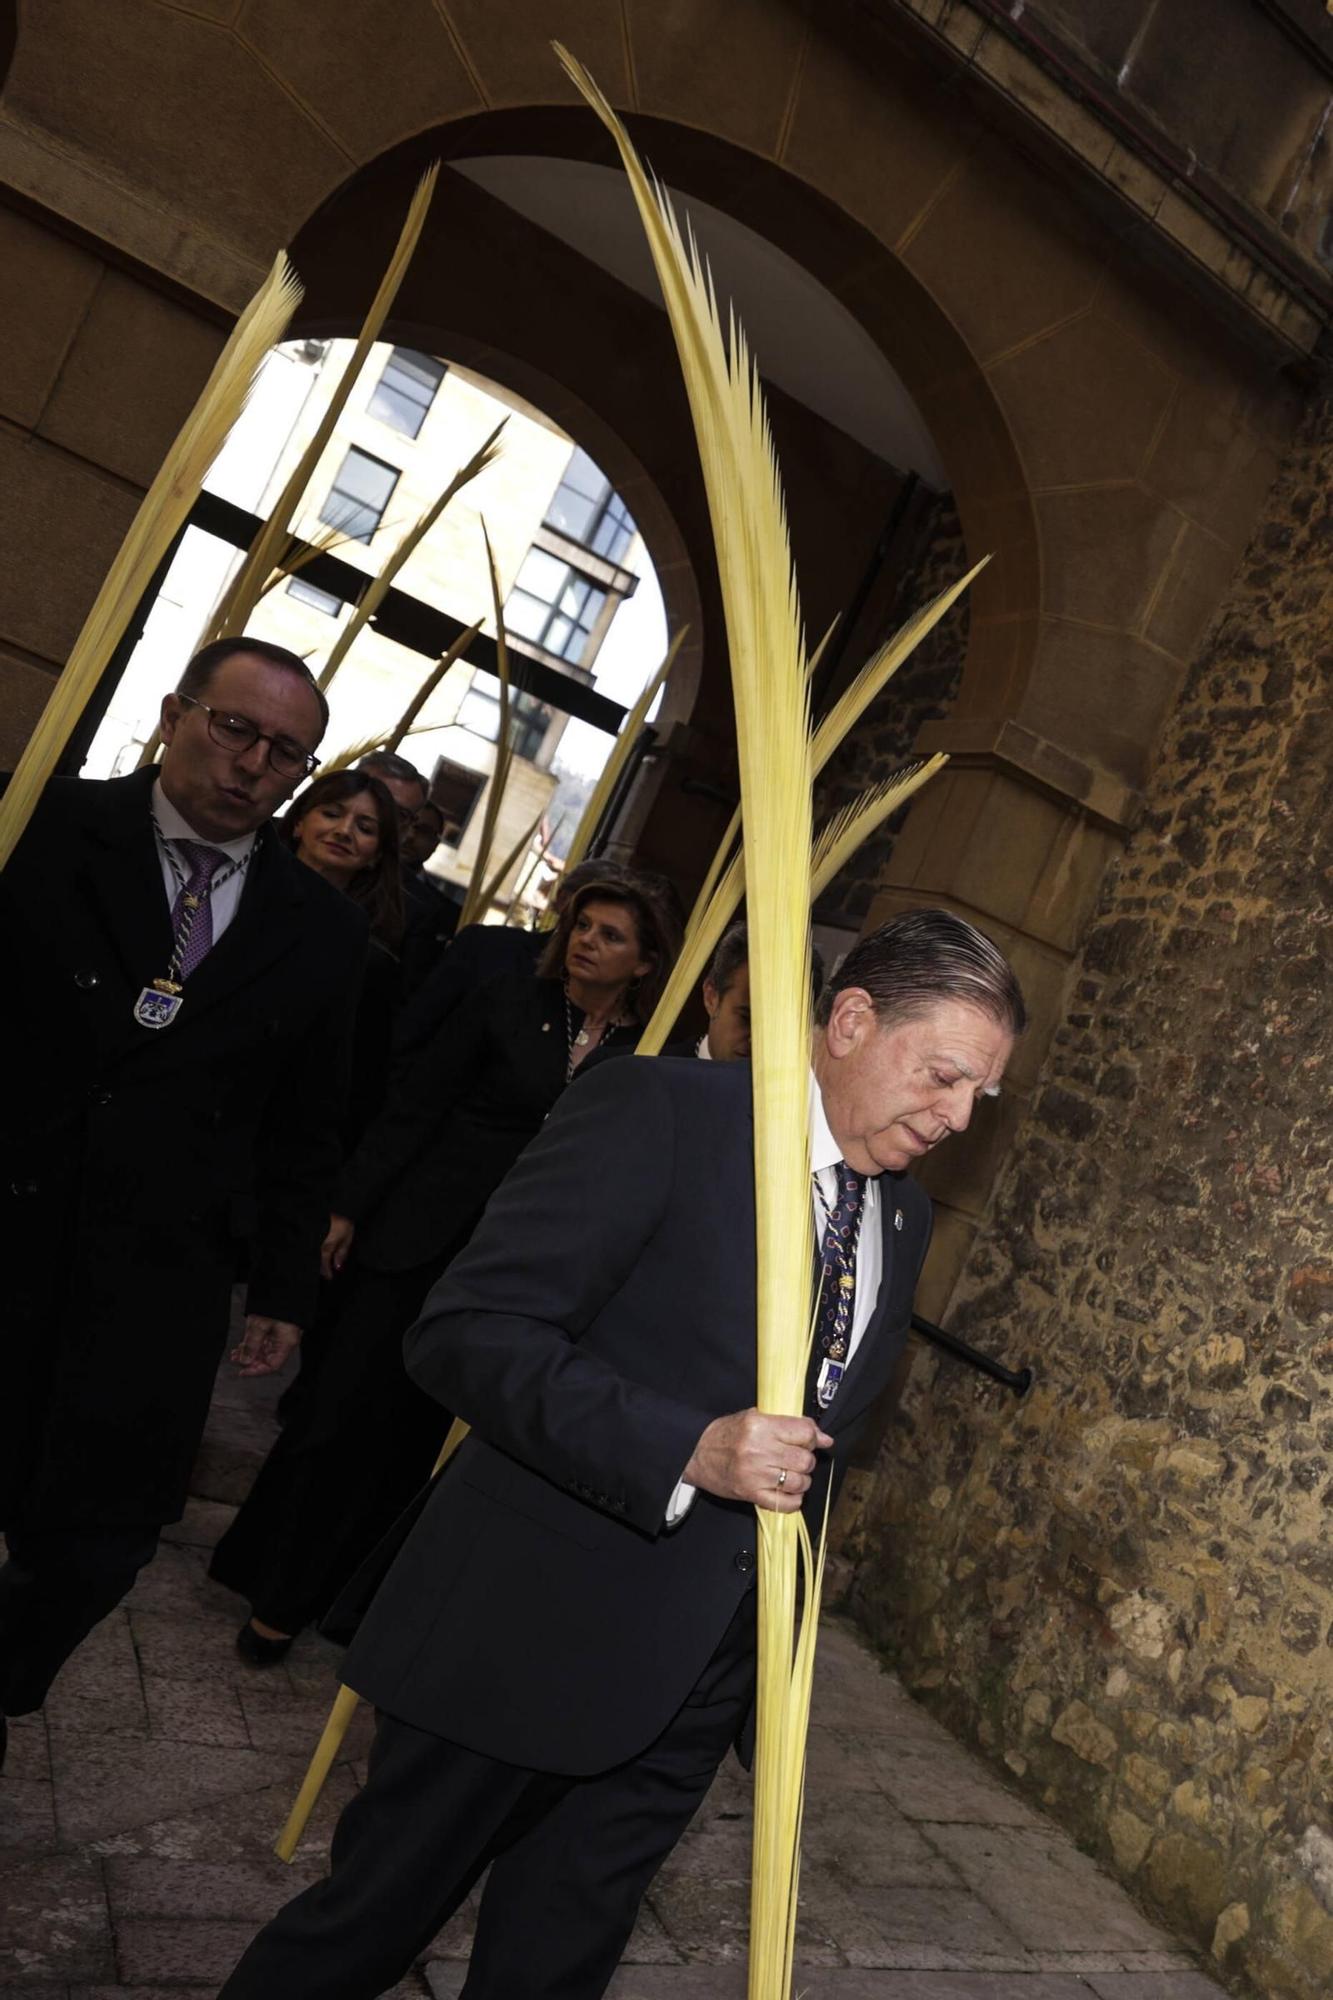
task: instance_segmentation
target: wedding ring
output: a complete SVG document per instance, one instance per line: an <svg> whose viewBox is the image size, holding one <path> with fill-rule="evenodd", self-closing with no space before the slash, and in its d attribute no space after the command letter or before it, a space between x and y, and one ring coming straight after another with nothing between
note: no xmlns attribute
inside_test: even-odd
<svg viewBox="0 0 1333 2000"><path fill-rule="evenodd" d="M789 1472L786 1468L782 1468L777 1473L775 1484L777 1489L781 1489L785 1486Z"/></svg>

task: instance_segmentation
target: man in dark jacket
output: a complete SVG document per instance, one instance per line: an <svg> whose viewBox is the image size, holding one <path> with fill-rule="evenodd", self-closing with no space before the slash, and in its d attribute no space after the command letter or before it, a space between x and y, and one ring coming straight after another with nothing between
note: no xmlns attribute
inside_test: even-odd
<svg viewBox="0 0 1333 2000"><path fill-rule="evenodd" d="M290 1904L255 1941L224 1988L224 2000L367 2000L392 1988L488 1866L465 2000L597 2000L613 1974L645 1889L702 1799L729 1744L751 1737L755 1663L755 1506L788 1513L806 1505L816 1532L830 1475L846 1458L902 1347L930 1227L930 1201L905 1170L995 1092L1024 1013L1015 976L987 939L945 911L911 911L855 947L820 1001L810 1080L811 1207L821 1227L819 1312L805 1413L760 1413L755 1397L755 1164L747 1064L621 1060L566 1093L432 1293L406 1344L409 1371L474 1430L436 1485L348 1653L344 1678L381 1713L366 1786L339 1822L331 1877Z"/></svg>
<svg viewBox="0 0 1333 2000"><path fill-rule="evenodd" d="M166 1523L179 1518L227 1331L232 1280L248 1262L248 1313L237 1357L245 1374L280 1368L311 1318L334 1173L349 1024L365 951L365 917L268 833L267 822L312 768L328 711L303 662L282 648L249 639L217 642L195 658L162 706L162 763L110 782L59 779L49 785L0 883L0 917L11 969L0 1005L10 1069L0 1114L8 1233L4 1342L0 1354L0 1519L9 1553L0 1575L0 1713L37 1709L63 1660L127 1592Z"/></svg>

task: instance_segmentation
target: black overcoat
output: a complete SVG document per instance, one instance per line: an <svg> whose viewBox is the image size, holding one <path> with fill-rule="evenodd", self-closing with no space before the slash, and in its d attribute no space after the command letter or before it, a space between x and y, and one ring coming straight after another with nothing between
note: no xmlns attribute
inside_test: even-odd
<svg viewBox="0 0 1333 2000"><path fill-rule="evenodd" d="M754 1509L699 1493L683 1523L666 1528L667 1504L700 1435L712 1418L753 1405L756 1385L753 1142L749 1064L635 1059L606 1064L568 1093L495 1195L471 1241L435 1286L405 1345L410 1374L445 1406L471 1422L473 1434L441 1476L366 1616L345 1662L344 1681L387 1713L481 1753L526 1767L581 1776L613 1767L651 1744L690 1693L753 1582L757 1531ZM876 1309L825 1422L842 1466L902 1347L930 1230L930 1200L910 1178L887 1174L880 1180L884 1267ZM824 1490L817 1480L809 1511L819 1514Z"/></svg>
<svg viewBox="0 0 1333 2000"><path fill-rule="evenodd" d="M109 781L53 781L0 881L0 930L8 955L0 1009L6 1078L0 1115L0 1199L6 1216L5 1291L0 1349L0 1525L154 1525L179 1517L226 1333L231 1283L247 1265L251 1311L309 1325L337 1155L350 1021L366 950L366 918L266 832L259 839L234 919L188 982L180 1017L160 1032L139 1027L131 1012L140 988L167 970L171 920L149 816L152 770Z"/></svg>

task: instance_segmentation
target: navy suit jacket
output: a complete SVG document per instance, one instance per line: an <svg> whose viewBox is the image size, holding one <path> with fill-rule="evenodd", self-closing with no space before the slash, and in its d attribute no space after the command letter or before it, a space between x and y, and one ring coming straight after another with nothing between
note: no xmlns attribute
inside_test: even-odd
<svg viewBox="0 0 1333 2000"><path fill-rule="evenodd" d="M578 1775L609 1769L648 1746L688 1696L753 1581L757 1530L753 1508L700 1493L679 1526L665 1527L667 1504L702 1431L713 1418L754 1405L756 1395L753 1134L750 1065L630 1060L607 1064L567 1094L493 1198L473 1238L435 1286L405 1344L409 1371L421 1386L472 1425L473 1433L440 1478L363 1623L345 1663L345 1681L388 1713L482 1753L527 1767ZM884 1269L876 1310L826 1422L840 1466L901 1351L930 1230L930 1201L912 1180L890 1175L883 1184Z"/></svg>

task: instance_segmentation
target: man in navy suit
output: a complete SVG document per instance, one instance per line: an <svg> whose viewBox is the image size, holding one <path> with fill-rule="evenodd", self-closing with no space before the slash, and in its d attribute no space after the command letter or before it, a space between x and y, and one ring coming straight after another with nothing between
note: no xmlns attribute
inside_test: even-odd
<svg viewBox="0 0 1333 2000"><path fill-rule="evenodd" d="M368 1785L341 1817L328 1879L288 1905L251 1946L224 1989L224 2000L370 2000L396 1983L489 1866L464 1996L481 2000L598 2000L613 1974L647 1885L703 1798L730 1743L744 1752L754 1733L756 1509L809 1510L813 1523L902 1347L930 1230L930 1202L906 1171L997 1089L1025 1011L1015 976L989 940L945 911L903 915L854 947L819 1002L810 1069L811 1197L822 1249L817 1334L806 1410L774 1414L755 1409L754 1159L749 1066L739 1062L611 1063L566 1096L494 1198L469 1245L436 1285L406 1343L412 1376L474 1430L434 1489L349 1650L344 1678L380 1711Z"/></svg>

